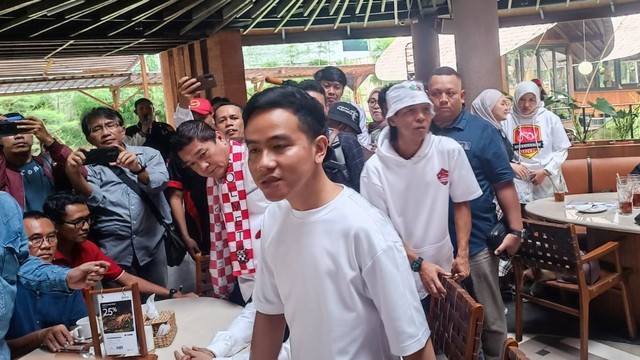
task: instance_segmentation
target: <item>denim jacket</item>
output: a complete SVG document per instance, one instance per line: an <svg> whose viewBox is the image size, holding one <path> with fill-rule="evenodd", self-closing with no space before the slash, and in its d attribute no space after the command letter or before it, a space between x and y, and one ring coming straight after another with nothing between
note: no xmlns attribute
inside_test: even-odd
<svg viewBox="0 0 640 360"><path fill-rule="evenodd" d="M69 290L66 284L66 277L69 270L64 268L44 263L37 257L29 256L28 242L22 221L22 210L14 199L5 192L0 192L0 360L10 359L9 350L4 338L13 312L17 280L26 288L38 291L61 291L68 292Z"/></svg>

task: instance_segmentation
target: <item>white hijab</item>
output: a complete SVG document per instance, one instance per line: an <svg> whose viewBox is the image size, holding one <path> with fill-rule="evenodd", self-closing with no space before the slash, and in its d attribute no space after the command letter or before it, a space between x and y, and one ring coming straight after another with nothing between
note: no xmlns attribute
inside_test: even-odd
<svg viewBox="0 0 640 360"><path fill-rule="evenodd" d="M518 84L515 89L515 94L514 101L512 105L511 113L515 120L519 122L523 120L531 120L536 117L541 106L540 95L540 89L534 82L530 81L523 81ZM530 114L526 115L522 113L518 107L518 103L521 98L527 93L531 93L536 97L537 106Z"/></svg>
<svg viewBox="0 0 640 360"><path fill-rule="evenodd" d="M491 124L496 128L500 130L502 129L502 125L494 116L492 112L493 109L499 100L503 95L500 91L493 89L486 89L480 93L472 103L471 108L471 113L482 118L487 121Z"/></svg>

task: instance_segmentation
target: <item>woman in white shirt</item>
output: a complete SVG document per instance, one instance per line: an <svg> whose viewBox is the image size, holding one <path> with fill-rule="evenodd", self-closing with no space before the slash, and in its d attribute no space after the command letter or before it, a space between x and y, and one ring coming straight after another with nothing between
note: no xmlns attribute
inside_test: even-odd
<svg viewBox="0 0 640 360"><path fill-rule="evenodd" d="M564 183L560 167L567 157L567 150L571 145L559 117L543 107L540 98L540 90L534 82L524 81L517 85L511 112L504 124L505 133L512 144L515 154L515 160L528 169L529 173L528 178L515 180L520 202L524 204L537 199L553 196L555 184Z"/></svg>

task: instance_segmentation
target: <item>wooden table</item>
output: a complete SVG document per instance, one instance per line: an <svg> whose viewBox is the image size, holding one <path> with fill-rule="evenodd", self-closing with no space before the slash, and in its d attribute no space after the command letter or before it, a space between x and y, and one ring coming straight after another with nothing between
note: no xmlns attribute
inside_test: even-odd
<svg viewBox="0 0 640 360"><path fill-rule="evenodd" d="M570 223L586 227L588 248L584 250L592 249L611 240L620 241L619 253L623 267L633 269L630 278L630 285L631 301L636 321L640 324L640 225L635 224L634 218L640 213L640 209L633 209L632 215L621 215L616 207L609 207L606 212L594 214L582 213L569 206L576 202L593 202L613 204L617 204L617 193L595 193L589 194L568 195L564 202L555 202L553 198L540 199L527 204L525 208L527 213L546 220L559 223ZM625 318L619 293L607 292L594 300L594 307L597 311L621 320Z"/></svg>
<svg viewBox="0 0 640 360"><path fill-rule="evenodd" d="M180 350L182 345L190 346L196 345L204 347L209 344L215 332L226 329L231 322L240 312L242 308L227 301L204 297L198 298L188 298L164 300L156 302L158 310L175 310L178 330L174 342L167 348L157 348L152 352L157 354L159 359L173 359L173 350ZM83 358L78 354L52 353L39 348L21 359L69 359L75 360Z"/></svg>

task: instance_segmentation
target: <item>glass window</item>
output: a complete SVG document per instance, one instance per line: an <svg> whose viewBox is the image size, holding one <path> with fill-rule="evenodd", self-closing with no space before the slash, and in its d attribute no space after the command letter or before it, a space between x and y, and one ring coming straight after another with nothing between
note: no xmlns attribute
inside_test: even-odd
<svg viewBox="0 0 640 360"><path fill-rule="evenodd" d="M539 77L538 72L538 60L536 55L533 49L522 49L522 68L523 80L531 80Z"/></svg>
<svg viewBox="0 0 640 360"><path fill-rule="evenodd" d="M615 61L604 61L597 67L598 75L598 83L600 88L617 88L615 69Z"/></svg>
<svg viewBox="0 0 640 360"><path fill-rule="evenodd" d="M553 88L555 92L559 92L568 93L569 90L568 87L567 62L566 49L563 47L556 47L555 50L555 59L554 63L555 65L554 84Z"/></svg>
<svg viewBox="0 0 640 360"><path fill-rule="evenodd" d="M508 91L511 92L515 89L516 85L522 80L521 74L520 51L518 50L513 50L506 55L506 66Z"/></svg>
<svg viewBox="0 0 640 360"><path fill-rule="evenodd" d="M635 60L629 60L625 61L620 61L620 76L621 84L625 85L628 84L634 84L638 83L638 78L637 67L639 62Z"/></svg>

